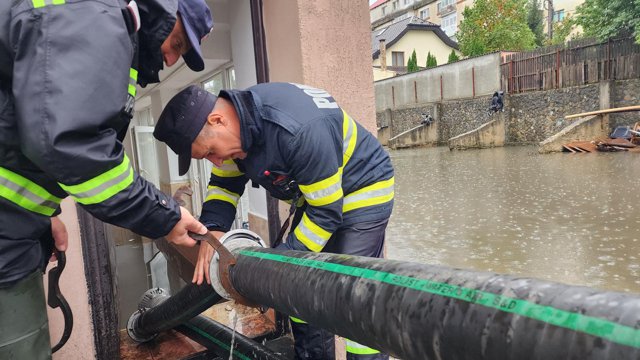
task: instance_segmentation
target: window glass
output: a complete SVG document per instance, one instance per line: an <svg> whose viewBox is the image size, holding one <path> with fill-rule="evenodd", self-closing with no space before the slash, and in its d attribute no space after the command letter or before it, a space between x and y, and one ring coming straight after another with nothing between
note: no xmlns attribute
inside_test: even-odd
<svg viewBox="0 0 640 360"><path fill-rule="evenodd" d="M203 83L203 86L205 90L216 95L218 94L220 90L224 88L224 83L223 74L224 73L220 72L211 77L211 78Z"/></svg>
<svg viewBox="0 0 640 360"><path fill-rule="evenodd" d="M232 67L227 69L228 87L228 88L233 89L237 88L236 87L236 82L235 69Z"/></svg>
<svg viewBox="0 0 640 360"><path fill-rule="evenodd" d="M450 37L455 35L457 28L457 16L456 12L446 16L442 18L441 29Z"/></svg>
<svg viewBox="0 0 640 360"><path fill-rule="evenodd" d="M404 61L404 52L394 52L396 51L392 52L392 66L394 66L401 67L406 65Z"/></svg>

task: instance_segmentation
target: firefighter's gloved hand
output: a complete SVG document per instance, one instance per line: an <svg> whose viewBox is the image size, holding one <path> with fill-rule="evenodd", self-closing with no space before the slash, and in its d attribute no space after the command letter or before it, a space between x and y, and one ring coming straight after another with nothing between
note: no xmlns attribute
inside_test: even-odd
<svg viewBox="0 0 640 360"><path fill-rule="evenodd" d="M291 232L287 237L286 242L283 242L277 246L276 245L276 249L285 250L311 251L308 248L294 236Z"/></svg>
<svg viewBox="0 0 640 360"><path fill-rule="evenodd" d="M207 228L192 216L187 209L181 206L180 208L181 218L175 225L171 231L166 236L167 242L177 245L192 247L196 245L196 241L188 236L189 231L199 234L207 234Z"/></svg>

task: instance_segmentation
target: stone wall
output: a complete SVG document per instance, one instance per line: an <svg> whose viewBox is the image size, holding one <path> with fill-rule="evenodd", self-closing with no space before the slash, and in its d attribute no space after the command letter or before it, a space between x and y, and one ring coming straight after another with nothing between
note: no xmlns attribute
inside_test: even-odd
<svg viewBox="0 0 640 360"><path fill-rule="evenodd" d="M599 84L591 84L582 86L546 91L539 91L505 96L505 112L501 115L505 118L506 144L537 144L578 120L563 118L568 115L608 108L636 105L640 104L640 79L635 79ZM486 113L490 103L490 95L431 103L423 103L384 110L377 112L378 127L387 125L391 127L391 138L420 124L421 113L430 113L438 123L438 144L445 145L448 139L475 129L494 119ZM610 130L619 125L631 125L640 120L640 115L637 111L610 115Z"/></svg>
<svg viewBox="0 0 640 360"><path fill-rule="evenodd" d="M419 125L422 118L420 114L424 113L431 114L438 124L438 144L445 144L449 138L459 135L472 130L490 121L491 117L488 115L487 110L490 104L490 97L486 96L482 97L437 103L427 104L420 104L415 107L408 107L391 110L391 109L377 113L377 127L390 126L391 130L390 136L394 137Z"/></svg>
<svg viewBox="0 0 640 360"><path fill-rule="evenodd" d="M491 96L468 99L464 99L456 101L449 101L442 103L442 110L440 120L441 123L439 128L441 142L446 144L447 140L451 138L471 131L493 120L492 116L488 114L488 109L491 103Z"/></svg>
<svg viewBox="0 0 640 360"><path fill-rule="evenodd" d="M624 80L616 81L613 87L612 96L612 107L623 107L636 105L640 105L640 79L635 79L631 80ZM629 113L610 114L610 125L612 129L618 126L624 126L633 125L635 122L640 121L640 112L627 112Z"/></svg>
<svg viewBox="0 0 640 360"><path fill-rule="evenodd" d="M599 84L590 84L585 86L518 94L508 96L509 100L508 108L510 112L510 117L506 125L506 142L512 144L536 144L553 135L572 123L571 119L565 121L564 116L585 112L598 110L600 105L600 95Z"/></svg>

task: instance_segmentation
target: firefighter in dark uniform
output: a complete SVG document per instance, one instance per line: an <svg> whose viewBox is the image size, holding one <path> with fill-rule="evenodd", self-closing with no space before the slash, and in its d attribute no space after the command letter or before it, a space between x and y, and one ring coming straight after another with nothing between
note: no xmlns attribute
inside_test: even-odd
<svg viewBox="0 0 640 360"><path fill-rule="evenodd" d="M217 97L195 86L187 88L176 95L165 108L154 131L156 138L168 144L179 156L179 171L185 174L192 158L207 159L214 164L200 220L218 237L230 229L235 216L237 203L248 181L261 185L275 198L292 202L298 209L285 242L279 248L318 252L322 251L382 258L385 230L393 208L394 186L393 168L389 157L376 139L344 111L326 91L302 85L285 83L268 83L250 87L246 91L224 90ZM292 317L297 359L334 359L334 335ZM387 355L346 339L347 359L387 359ZM193 281L201 284L204 276L209 282L208 263L213 253L210 246L202 246Z"/></svg>
<svg viewBox="0 0 640 360"><path fill-rule="evenodd" d="M187 230L206 233L206 228L175 202L134 172L122 144L132 114L137 82L142 86L158 81L158 73L165 64L171 67L181 55L193 70L204 69L199 41L211 31L212 17L204 0L148 0L138 3L120 0L0 0L0 359L44 359L52 357L41 274L55 246L64 251L67 241L64 226L56 217L60 212L60 203L68 194L95 217L151 238L166 236L170 242L193 246L196 242L187 236Z"/></svg>

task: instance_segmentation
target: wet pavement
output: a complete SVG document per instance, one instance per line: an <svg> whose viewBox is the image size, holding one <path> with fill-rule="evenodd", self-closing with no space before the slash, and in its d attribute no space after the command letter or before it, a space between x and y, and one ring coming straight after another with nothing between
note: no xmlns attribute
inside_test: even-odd
<svg viewBox="0 0 640 360"><path fill-rule="evenodd" d="M478 150L452 151L445 147L389 151L396 170L395 208L387 232L387 256L393 259L518 275L610 290L640 293L640 219L637 214L640 203L640 156L634 153L538 154L537 147L510 147Z"/></svg>

